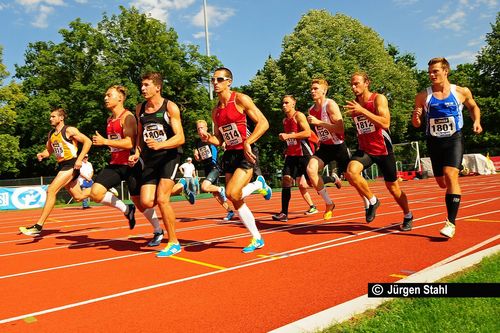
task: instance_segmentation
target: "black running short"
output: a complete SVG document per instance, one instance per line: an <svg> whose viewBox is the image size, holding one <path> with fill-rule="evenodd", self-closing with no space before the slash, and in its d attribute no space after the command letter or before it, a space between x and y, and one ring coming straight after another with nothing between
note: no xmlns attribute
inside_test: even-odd
<svg viewBox="0 0 500 333"><path fill-rule="evenodd" d="M332 145L328 144L320 144L319 148L314 155L315 156L323 161L324 164L327 165L331 162L335 160L337 163L337 174L340 175L346 171L347 165L350 159L349 151L345 143L340 144L336 144Z"/></svg>
<svg viewBox="0 0 500 333"><path fill-rule="evenodd" d="M430 157L434 176L439 177L443 176L443 167L447 166L459 169L461 168L463 156L463 140L462 131L454 133L451 137L444 138L428 137L427 142Z"/></svg>
<svg viewBox="0 0 500 333"><path fill-rule="evenodd" d="M387 155L370 155L361 150L357 150L351 158L353 160L360 162L363 166L363 170L368 168L375 163L379 168L386 182L395 182L397 179L397 174L396 163L394 153L391 153Z"/></svg>

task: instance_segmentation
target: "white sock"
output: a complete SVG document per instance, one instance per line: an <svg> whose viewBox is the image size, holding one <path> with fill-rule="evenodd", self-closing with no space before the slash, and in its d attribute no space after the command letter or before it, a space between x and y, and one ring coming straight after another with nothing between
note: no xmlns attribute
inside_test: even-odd
<svg viewBox="0 0 500 333"><path fill-rule="evenodd" d="M154 208L148 208L142 213L151 224L154 228L154 232L159 232L162 230L160 226L158 217Z"/></svg>
<svg viewBox="0 0 500 333"><path fill-rule="evenodd" d="M364 196L362 198L364 203L365 209L369 208L370 203L368 199Z"/></svg>
<svg viewBox="0 0 500 333"><path fill-rule="evenodd" d="M261 239L261 236L257 228L255 221L255 219L252 213L246 204L244 204L237 210L239 215L239 216L243 223L249 231L254 239Z"/></svg>
<svg viewBox="0 0 500 333"><path fill-rule="evenodd" d="M373 197L369 199L370 206L371 205L375 205L377 200L377 199L374 195Z"/></svg>
<svg viewBox="0 0 500 333"><path fill-rule="evenodd" d="M411 216L413 216L411 211L404 215L404 218L408 218L406 219L411 218L413 217Z"/></svg>
<svg viewBox="0 0 500 333"><path fill-rule="evenodd" d="M104 205L116 208L122 212L122 213L126 214L128 210L128 206L122 201L112 194L111 192L107 191L104 196L101 202L100 203L104 204Z"/></svg>
<svg viewBox="0 0 500 333"><path fill-rule="evenodd" d="M253 181L255 182L251 182L245 186L242 190L242 199L248 196L257 190L262 189L262 183L259 181Z"/></svg>
<svg viewBox="0 0 500 333"><path fill-rule="evenodd" d="M331 205L333 203L328 194L325 187L319 191L317 193L322 197L324 201L327 205Z"/></svg>

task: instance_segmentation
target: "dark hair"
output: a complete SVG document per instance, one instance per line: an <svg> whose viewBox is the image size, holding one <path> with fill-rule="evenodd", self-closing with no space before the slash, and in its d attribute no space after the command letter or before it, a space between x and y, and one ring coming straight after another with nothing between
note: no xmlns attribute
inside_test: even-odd
<svg viewBox="0 0 500 333"><path fill-rule="evenodd" d="M64 109L62 108L58 108L56 109L55 109L51 112L57 112L60 117L61 115L64 119L68 116L67 115Z"/></svg>
<svg viewBox="0 0 500 333"><path fill-rule="evenodd" d="M442 57L435 57L437 58L433 58L428 62L428 66L435 65L433 64L441 63L442 68L446 70L450 71L450 65L446 58Z"/></svg>
<svg viewBox="0 0 500 333"><path fill-rule="evenodd" d="M163 83L163 78L160 72L150 72L149 73L143 74L141 77L141 81L146 80L150 80L157 86L158 86L162 87Z"/></svg>
<svg viewBox="0 0 500 333"><path fill-rule="evenodd" d="M233 80L233 75L230 69L229 69L225 67L219 67L214 70L214 72L220 71L224 71L226 75L226 77L231 78L229 79Z"/></svg>

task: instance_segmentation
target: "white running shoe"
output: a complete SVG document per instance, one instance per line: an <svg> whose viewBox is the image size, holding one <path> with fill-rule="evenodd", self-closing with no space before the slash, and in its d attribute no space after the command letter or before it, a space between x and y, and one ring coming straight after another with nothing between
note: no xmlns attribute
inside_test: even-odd
<svg viewBox="0 0 500 333"><path fill-rule="evenodd" d="M449 238L452 238L455 234L455 229L456 229L455 225L450 222L447 220L446 219L445 226L440 230L440 234Z"/></svg>

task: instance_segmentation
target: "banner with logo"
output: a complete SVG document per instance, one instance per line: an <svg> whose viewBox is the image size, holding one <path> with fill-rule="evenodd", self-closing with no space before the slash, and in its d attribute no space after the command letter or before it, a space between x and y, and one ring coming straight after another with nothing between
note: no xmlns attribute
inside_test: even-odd
<svg viewBox="0 0 500 333"><path fill-rule="evenodd" d="M40 208L44 206L46 199L46 191L49 185L43 185L41 186L11 187L0 187L0 210L12 210L23 209Z"/></svg>

